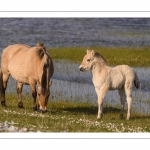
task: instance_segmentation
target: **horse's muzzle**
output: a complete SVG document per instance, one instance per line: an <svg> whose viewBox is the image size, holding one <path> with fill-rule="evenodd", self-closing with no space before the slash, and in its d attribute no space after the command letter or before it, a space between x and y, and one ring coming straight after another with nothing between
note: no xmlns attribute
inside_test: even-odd
<svg viewBox="0 0 150 150"><path fill-rule="evenodd" d="M46 110L41 110L42 113L46 113L47 112L47 108Z"/></svg>
<svg viewBox="0 0 150 150"><path fill-rule="evenodd" d="M47 112L47 108L46 110L38 109L38 112L45 113Z"/></svg>

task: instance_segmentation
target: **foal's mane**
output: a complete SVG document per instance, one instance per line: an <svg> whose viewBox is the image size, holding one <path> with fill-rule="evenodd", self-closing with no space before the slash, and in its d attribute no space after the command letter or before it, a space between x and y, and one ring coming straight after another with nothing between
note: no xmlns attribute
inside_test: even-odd
<svg viewBox="0 0 150 150"><path fill-rule="evenodd" d="M108 63L106 59L103 57L105 56L103 56L99 53L95 51L94 50L95 54L94 52L94 57L99 58L97 60L102 64L108 65Z"/></svg>

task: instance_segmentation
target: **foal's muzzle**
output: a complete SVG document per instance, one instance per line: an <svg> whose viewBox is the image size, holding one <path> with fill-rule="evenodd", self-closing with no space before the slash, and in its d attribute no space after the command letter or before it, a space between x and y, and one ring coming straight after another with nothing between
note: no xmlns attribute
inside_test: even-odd
<svg viewBox="0 0 150 150"><path fill-rule="evenodd" d="M83 72L86 70L82 67L79 67L79 70Z"/></svg>

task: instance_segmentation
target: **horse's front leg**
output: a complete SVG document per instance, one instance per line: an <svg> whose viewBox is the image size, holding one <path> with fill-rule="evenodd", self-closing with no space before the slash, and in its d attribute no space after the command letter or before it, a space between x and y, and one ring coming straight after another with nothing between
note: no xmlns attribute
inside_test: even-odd
<svg viewBox="0 0 150 150"><path fill-rule="evenodd" d="M108 88L107 87L103 87L99 88L95 87L96 92L98 97L98 114L97 118L102 118L103 109L103 105L101 104L103 104L103 100L108 90Z"/></svg>
<svg viewBox="0 0 150 150"><path fill-rule="evenodd" d="M19 108L23 108L22 97L21 92L22 94L22 90L23 84L19 82L17 82L17 87L18 101L18 106Z"/></svg>
<svg viewBox="0 0 150 150"><path fill-rule="evenodd" d="M38 110L38 106L36 104L36 99L37 95L36 88L36 84L34 83L30 83L30 86L32 91L33 103L33 109L34 111Z"/></svg>

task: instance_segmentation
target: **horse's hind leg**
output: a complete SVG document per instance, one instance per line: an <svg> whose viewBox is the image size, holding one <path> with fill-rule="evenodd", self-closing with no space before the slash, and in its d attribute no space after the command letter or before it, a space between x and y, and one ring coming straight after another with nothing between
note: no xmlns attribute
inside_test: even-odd
<svg viewBox="0 0 150 150"><path fill-rule="evenodd" d="M127 119L128 121L130 117L131 106L132 104L132 86L131 82L129 83L125 83L125 89L127 101L128 106Z"/></svg>
<svg viewBox="0 0 150 150"><path fill-rule="evenodd" d="M1 78L2 82L2 84L1 89L2 87L1 92L1 104L2 106L6 106L5 93L5 91L7 87L7 83L10 75L8 74L3 74Z"/></svg>
<svg viewBox="0 0 150 150"><path fill-rule="evenodd" d="M122 119L124 114L124 110L125 100L125 92L124 88L120 89L118 91L120 98L121 105L120 118Z"/></svg>
<svg viewBox="0 0 150 150"><path fill-rule="evenodd" d="M19 108L23 108L22 97L21 92L22 94L22 90L23 84L19 82L17 82L17 87L18 101L18 106Z"/></svg>

